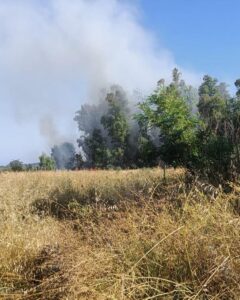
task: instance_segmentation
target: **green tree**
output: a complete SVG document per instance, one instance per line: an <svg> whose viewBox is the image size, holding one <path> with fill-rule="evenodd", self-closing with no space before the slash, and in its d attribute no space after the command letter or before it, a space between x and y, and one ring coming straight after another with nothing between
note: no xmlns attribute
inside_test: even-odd
<svg viewBox="0 0 240 300"><path fill-rule="evenodd" d="M222 82L219 86L217 83L217 79L213 78L207 74L203 79L203 82L199 88L199 100L198 107L201 119L204 121L206 131L207 130L216 133L221 127L222 121L225 117L227 101L227 92L225 86Z"/></svg>
<svg viewBox="0 0 240 300"><path fill-rule="evenodd" d="M106 100L108 103L108 110L106 114L102 116L101 121L102 125L107 132L110 139L111 145L110 147L111 151L111 161L112 165L117 166L123 167L126 162L125 157L125 152L127 148L128 144L129 131L129 127L127 119L127 103L125 95L121 89L117 88L107 95Z"/></svg>
<svg viewBox="0 0 240 300"><path fill-rule="evenodd" d="M217 181L221 180L230 179L231 175L232 153L233 155L234 144L233 140L234 132L233 126L234 112L234 99L231 100L225 83L218 84L218 80L207 75L203 77L203 82L199 88L199 103L198 105L200 116L202 122L198 132L200 155L200 159L198 168L209 178Z"/></svg>
<svg viewBox="0 0 240 300"><path fill-rule="evenodd" d="M240 79L238 79L235 81L235 85L237 89L236 96L239 97L240 97Z"/></svg>
<svg viewBox="0 0 240 300"><path fill-rule="evenodd" d="M18 160L14 160L10 162L9 165L10 170L15 172L19 172L24 170L24 166L22 162Z"/></svg>
<svg viewBox="0 0 240 300"><path fill-rule="evenodd" d="M240 97L238 96L237 96L228 101L227 112L227 116L225 120L223 126L225 130L225 132L224 136L228 139L228 143L232 145L231 162L231 168L236 170L234 171L240 170Z"/></svg>
<svg viewBox="0 0 240 300"><path fill-rule="evenodd" d="M134 166L136 162L137 151L138 127L136 122L130 114L129 104L127 99L127 95L121 87L117 85L113 85L107 90L103 90L99 99L98 104L94 105L83 105L76 115L74 119L78 124L81 135L78 140L78 144L84 156L85 161L84 163L85 167L92 167L96 165L102 165L102 161L106 162L105 167L116 166L125 167ZM97 148L100 152L104 153L103 158L99 164L99 159L97 158L96 164L93 157L99 157L99 154L95 155ZM95 135L97 135L97 140L101 146L97 147L92 140ZM93 130L99 130L97 132Z"/></svg>
<svg viewBox="0 0 240 300"><path fill-rule="evenodd" d="M197 110L197 104L199 100L198 94L198 90L192 86L191 85L187 85L185 81L182 79L181 78L182 75L177 68L174 68L172 72L172 83L170 84L174 85L180 94L180 95L184 100L188 106L191 112L195 114ZM164 86L164 80L158 82Z"/></svg>
<svg viewBox="0 0 240 300"><path fill-rule="evenodd" d="M140 167L151 167L156 165L157 164L157 160L158 154L157 148L152 139L150 133L151 133L147 123L143 118L138 118L139 132L137 144L138 149L137 158L137 165Z"/></svg>
<svg viewBox="0 0 240 300"><path fill-rule="evenodd" d="M199 141L199 157L198 164L194 166L200 175L204 175L209 181L213 183L217 183L221 181L228 180L231 178L231 159L233 151L233 145L227 137L215 134L206 133L205 131L201 131L198 135Z"/></svg>
<svg viewBox="0 0 240 300"><path fill-rule="evenodd" d="M168 164L175 166L186 166L190 164L193 159L197 156L196 136L197 122L196 118L192 116L187 104L181 96L175 84L170 84L168 87L161 86L144 102L140 106L142 113L137 116L138 120L148 123L149 127L155 127L160 129L160 144L159 153L162 159Z"/></svg>
<svg viewBox="0 0 240 300"><path fill-rule="evenodd" d="M39 158L39 166L41 170L54 170L56 168L54 159L53 159L49 156L47 156L47 155L43 153Z"/></svg>
<svg viewBox="0 0 240 300"><path fill-rule="evenodd" d="M92 134L89 138L88 136L85 140L85 143L89 150L89 157L88 157L90 164L91 167L104 168L108 166L110 159L110 152L106 144L106 139L104 138L103 137L100 129L94 129Z"/></svg>

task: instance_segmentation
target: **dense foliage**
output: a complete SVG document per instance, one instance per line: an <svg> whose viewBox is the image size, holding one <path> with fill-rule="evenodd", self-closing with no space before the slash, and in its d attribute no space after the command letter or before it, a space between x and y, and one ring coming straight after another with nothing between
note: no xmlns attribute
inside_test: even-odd
<svg viewBox="0 0 240 300"><path fill-rule="evenodd" d="M42 154L39 158L39 168L42 170L54 170L55 168L55 162L51 157L46 155L47 154Z"/></svg>
<svg viewBox="0 0 240 300"><path fill-rule="evenodd" d="M103 169L122 168L132 168L150 167L158 165L164 166L183 167L187 169L193 174L199 175L216 182L237 179L239 174L240 166L240 79L235 81L236 95L232 97L227 89L227 85L208 75L204 76L202 84L196 89L181 79L181 73L175 68L172 74L172 81L167 85L164 79L159 80L153 93L147 97L136 98L137 93L129 96L119 85L113 85L109 89L101 91L99 101L94 104L84 104L76 114L74 119L77 123L81 134L78 140L79 151L76 151L74 145L68 142L53 146L51 156L41 155L39 164L24 165L17 160L10 163L8 169L15 171L38 169L50 170L55 169L65 169L69 170L87 168L99 168Z"/></svg>
<svg viewBox="0 0 240 300"><path fill-rule="evenodd" d="M178 70L174 69L171 83L167 85L164 79L159 80L156 90L142 101L134 106L131 100L121 87L113 86L101 98L97 105L83 105L76 115L75 119L82 134L78 142L83 158L83 167L100 168L118 167L125 168L130 168L152 166L162 163L173 167L182 166L193 172L209 178L213 178L217 181L236 179L240 165L240 79L235 82L237 92L235 97L231 97L227 89L227 85L208 75L204 76L203 81L198 90L183 81Z"/></svg>
<svg viewBox="0 0 240 300"><path fill-rule="evenodd" d="M10 162L9 165L9 169L12 171L17 172L22 171L24 170L24 166L22 162L18 160L14 160Z"/></svg>
<svg viewBox="0 0 240 300"><path fill-rule="evenodd" d="M141 113L136 117L142 122L146 122L150 128L154 127L159 128L159 139L160 145L158 149L160 157L168 164L175 166L181 165L185 165L197 154L196 143L196 129L197 119L192 115L188 106L184 99L179 92L177 88L173 83L168 86L160 85L156 91L144 102L140 104Z"/></svg>

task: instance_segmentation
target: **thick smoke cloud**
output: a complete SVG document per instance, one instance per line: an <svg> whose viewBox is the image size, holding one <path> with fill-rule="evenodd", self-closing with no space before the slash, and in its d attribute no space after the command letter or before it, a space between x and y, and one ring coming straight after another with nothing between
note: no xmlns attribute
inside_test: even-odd
<svg viewBox="0 0 240 300"><path fill-rule="evenodd" d="M76 139L74 135L76 131L73 119L74 113L79 109L81 104L88 101L96 101L100 89L111 84L118 84L130 92L140 88L144 94L152 89L160 77L169 78L172 69L176 64L171 53L155 40L154 36L140 25L139 17L136 7L131 6L129 1L105 0L50 0L46 1L34 0L0 0L0 124L2 128L1 114L8 115L6 127L14 133L13 126L9 124L17 121L20 127L27 123L29 129L25 133L23 147L20 151L27 153L31 146L28 142L32 135L39 136L39 153L45 147L41 135L46 136L46 147L53 143L60 136L67 136L69 140ZM184 76L190 83L196 83L198 76L183 70ZM21 157L26 160L37 159L37 152L31 157ZM15 152L17 158L21 156L16 143ZM37 120L38 128L30 125ZM8 133L1 132L2 136L7 138ZM55 123L57 127L45 129ZM9 153L14 150L7 150L7 144L4 151Z"/></svg>

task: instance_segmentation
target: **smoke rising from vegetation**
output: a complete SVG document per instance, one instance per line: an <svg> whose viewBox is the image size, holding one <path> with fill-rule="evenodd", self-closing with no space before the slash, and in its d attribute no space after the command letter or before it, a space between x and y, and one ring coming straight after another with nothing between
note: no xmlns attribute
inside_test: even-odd
<svg viewBox="0 0 240 300"><path fill-rule="evenodd" d="M46 138L49 145L50 146L52 146L52 144L59 144L64 142L65 140L66 142L66 137L62 136L61 135L58 131L54 122L51 116L47 115L43 117L42 117L39 122L40 126L40 133Z"/></svg>
<svg viewBox="0 0 240 300"><path fill-rule="evenodd" d="M95 0L91 1L79 0L62 0L38 1L0 1L0 57L1 73L0 98L8 104L3 104L3 109L10 115L18 121L31 123L33 119L41 120L46 115L52 115L55 124L74 124L72 117L74 113L86 99L95 102L101 88L114 84L119 84L129 91L139 88L145 93L153 88L160 75L168 79L171 69L176 65L171 53L155 40L154 36L141 25L138 11L136 7L130 5L128 1L106 0ZM199 77L185 70L184 74L189 83L196 83ZM44 132L42 126L40 121L40 131ZM64 136L69 132L63 132Z"/></svg>

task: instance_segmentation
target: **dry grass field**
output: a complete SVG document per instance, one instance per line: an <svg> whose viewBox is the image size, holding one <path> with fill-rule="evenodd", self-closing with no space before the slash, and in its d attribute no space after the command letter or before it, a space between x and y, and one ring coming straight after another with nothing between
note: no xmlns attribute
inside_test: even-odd
<svg viewBox="0 0 240 300"><path fill-rule="evenodd" d="M173 300L187 299L191 300L206 299L240 299L240 224L239 211L237 206L240 195L240 187L234 186L229 194L219 194L215 201L193 188L186 191L183 182L183 170L168 170L166 182L160 169L131 171L101 171L0 173L0 299L97 299L121 300L126 299L160 299Z"/></svg>

